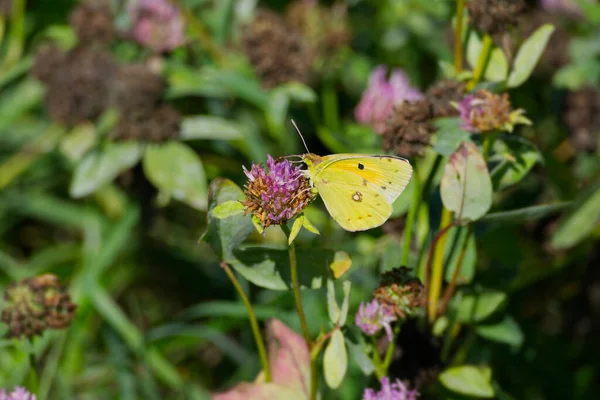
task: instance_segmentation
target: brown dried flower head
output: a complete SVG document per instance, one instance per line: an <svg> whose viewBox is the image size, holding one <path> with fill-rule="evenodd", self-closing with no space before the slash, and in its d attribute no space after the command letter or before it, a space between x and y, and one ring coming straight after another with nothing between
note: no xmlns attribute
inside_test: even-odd
<svg viewBox="0 0 600 400"><path fill-rule="evenodd" d="M309 50L301 34L295 29L287 24L281 16L273 12L260 10L257 14L253 23L248 26L243 36L243 47L264 87L268 89L287 82L296 81L307 83L310 77L312 58Z"/></svg>
<svg viewBox="0 0 600 400"><path fill-rule="evenodd" d="M399 318L405 318L408 316L414 316L426 302L424 287L418 278L411 277L409 268L404 267L400 267L387 272L382 275L380 285L374 292L374 297L379 303L384 305L390 310Z"/></svg>
<svg viewBox="0 0 600 400"><path fill-rule="evenodd" d="M493 35L499 33L505 32L509 26L517 23L519 15L525 10L525 4L524 0L471 0L467 5L467 7L471 21L481 32Z"/></svg>
<svg viewBox="0 0 600 400"><path fill-rule="evenodd" d="M113 42L117 35L113 22L114 15L108 2L96 0L88 0L77 7L72 11L69 17L69 21L75 32L81 44L98 44L107 45Z"/></svg>
<svg viewBox="0 0 600 400"><path fill-rule="evenodd" d="M384 141L383 146L385 151L391 151L400 156L407 157L422 156L427 146L429 146L431 137L436 130L432 120L433 115L431 103L427 99L414 102L404 102L398 105L386 122L386 126L383 133Z"/></svg>
<svg viewBox="0 0 600 400"><path fill-rule="evenodd" d="M569 127L571 135L571 141L577 150L587 152L595 152L598 146L598 137L600 134L600 90L590 87L586 87L567 94L564 116L565 123Z"/></svg>
<svg viewBox="0 0 600 400"><path fill-rule="evenodd" d="M51 274L46 274L26 279L18 283L14 283L7 288L4 294L4 306L0 318L9 327L8 337L31 337L42 334L47 329L59 329L66 328L75 315L76 305L72 303L65 287L61 285L57 277Z"/></svg>
<svg viewBox="0 0 600 400"><path fill-rule="evenodd" d="M502 128L511 122L511 105L507 93L499 94L494 94L488 90L482 89L470 95L466 96L458 103L458 108L462 122L462 128L471 132L488 132Z"/></svg>
<svg viewBox="0 0 600 400"><path fill-rule="evenodd" d="M158 106L160 102L166 87L166 83L162 76L156 73L144 64L128 64L119 66L114 79L111 85L111 105L115 107L122 112L149 110L153 110Z"/></svg>
<svg viewBox="0 0 600 400"><path fill-rule="evenodd" d="M153 109L144 109L142 108L127 110L121 114L117 128L113 131L112 138L117 141L126 141L133 140L137 141L158 143L177 138L179 132L181 117L178 111L170 105L166 104L162 104Z"/></svg>
<svg viewBox="0 0 600 400"><path fill-rule="evenodd" d="M452 105L452 102L458 102L463 98L465 91L466 83L448 79L444 79L437 82L426 91L426 97L432 106L433 118L444 117L451 117L460 115L455 106Z"/></svg>

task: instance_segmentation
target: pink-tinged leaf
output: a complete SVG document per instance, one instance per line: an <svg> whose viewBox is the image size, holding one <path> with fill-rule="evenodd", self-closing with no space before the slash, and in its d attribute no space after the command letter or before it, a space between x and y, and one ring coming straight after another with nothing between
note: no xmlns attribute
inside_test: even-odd
<svg viewBox="0 0 600 400"><path fill-rule="evenodd" d="M303 338L278 320L271 320L267 327L267 335L269 342L269 361L272 374L272 383L241 383L229 391L213 395L213 400L276 400L280 399L299 400L309 400L310 382L310 356L308 348Z"/></svg>
<svg viewBox="0 0 600 400"><path fill-rule="evenodd" d="M463 142L456 152L451 155L446 165L440 188L442 201L447 209L454 212L459 220L475 221L485 215L491 206L492 202L492 184L490 176L485 160L475 144L468 142Z"/></svg>

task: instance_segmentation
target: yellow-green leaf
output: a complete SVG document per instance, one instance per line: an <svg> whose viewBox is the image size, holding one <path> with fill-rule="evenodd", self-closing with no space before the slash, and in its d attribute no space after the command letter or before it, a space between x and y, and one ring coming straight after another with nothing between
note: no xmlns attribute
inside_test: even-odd
<svg viewBox="0 0 600 400"><path fill-rule="evenodd" d="M328 386L333 389L337 388L342 382L347 370L348 362L344 336L338 328L333 333L325 350L324 355L323 363L325 380Z"/></svg>

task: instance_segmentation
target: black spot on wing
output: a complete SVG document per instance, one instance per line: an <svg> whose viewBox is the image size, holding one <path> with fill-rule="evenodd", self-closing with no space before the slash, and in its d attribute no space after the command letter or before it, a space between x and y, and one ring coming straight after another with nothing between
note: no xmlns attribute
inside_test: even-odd
<svg viewBox="0 0 600 400"><path fill-rule="evenodd" d="M359 163L358 162L358 167L361 171L362 170L365 168L363 164Z"/></svg>

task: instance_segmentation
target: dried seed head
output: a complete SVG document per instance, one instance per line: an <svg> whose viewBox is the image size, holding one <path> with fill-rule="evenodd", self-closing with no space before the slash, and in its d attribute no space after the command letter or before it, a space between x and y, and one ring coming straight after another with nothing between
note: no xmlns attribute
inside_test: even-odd
<svg viewBox="0 0 600 400"><path fill-rule="evenodd" d="M487 90L480 90L475 93L465 96L458 104L458 108L462 122L462 128L468 131L480 133L501 129L507 124L511 123L511 105L507 93L499 94L494 94Z"/></svg>
<svg viewBox="0 0 600 400"><path fill-rule="evenodd" d="M425 306L426 300L424 287L418 278L410 277L410 270L405 267L400 267L384 273L381 277L380 287L375 290L374 296L377 301L387 307L399 318L404 318L415 315L421 307Z"/></svg>
<svg viewBox="0 0 600 400"><path fill-rule="evenodd" d="M471 0L467 5L467 7L471 21L481 32L492 35L506 31L508 26L516 24L519 16L525 9L525 4L524 0Z"/></svg>
<svg viewBox="0 0 600 400"><path fill-rule="evenodd" d="M111 85L111 104L123 113L149 111L155 109L159 103L166 87L166 83L162 77L143 64L129 64L120 66Z"/></svg>
<svg viewBox="0 0 600 400"><path fill-rule="evenodd" d="M304 175L301 169L292 165L288 160L275 160L268 154L266 171L261 164L253 164L249 171L244 168L248 181L244 188L246 199L242 204L246 207L245 214L252 213L260 222L263 228L273 225L283 224L302 212L314 198L309 180Z"/></svg>
<svg viewBox="0 0 600 400"><path fill-rule="evenodd" d="M156 143L163 142L174 139L178 136L181 118L179 113L174 107L164 104L152 109L146 109L140 108L127 110L120 115L120 119L116 129L113 132L112 138L117 141L127 141L132 140L144 142L152 142Z"/></svg>
<svg viewBox="0 0 600 400"><path fill-rule="evenodd" d="M433 117L450 117L459 115L458 110L450 103L457 102L464 97L466 85L464 82L458 82L453 80L445 79L436 83L427 90L426 97L432 106Z"/></svg>
<svg viewBox="0 0 600 400"><path fill-rule="evenodd" d="M427 99L414 102L404 102L397 106L391 116L387 119L385 129L383 133L384 139L384 149L403 157L407 157L423 156L426 147L430 145L430 140L432 135L437 130L432 120L433 115L431 103Z"/></svg>
<svg viewBox="0 0 600 400"><path fill-rule="evenodd" d="M104 1L94 0L90 0L82 3L72 11L69 17L69 21L75 32L81 44L94 44L107 45L113 42L116 37L116 30L113 24L113 20L114 16L111 9L110 4Z"/></svg>
<svg viewBox="0 0 600 400"><path fill-rule="evenodd" d="M42 334L47 329L61 329L67 327L74 316L76 307L71 301L68 293L55 275L49 274L39 276L27 279L9 286L4 293L5 304L0 317L3 322L9 326L8 337L31 337Z"/></svg>
<svg viewBox="0 0 600 400"><path fill-rule="evenodd" d="M12 0L0 0L0 16L10 16L12 12Z"/></svg>
<svg viewBox="0 0 600 400"><path fill-rule="evenodd" d="M587 152L595 152L598 146L598 137L600 133L600 90L590 87L585 87L567 95L564 114L564 119L566 124L570 130L572 143L577 150Z"/></svg>
<svg viewBox="0 0 600 400"><path fill-rule="evenodd" d="M312 59L310 52L301 34L295 29L285 22L283 18L276 13L264 10L260 10L257 14L254 21L246 28L243 39L244 49L263 85L267 89L275 87L281 84L293 81L308 83L310 78Z"/></svg>

